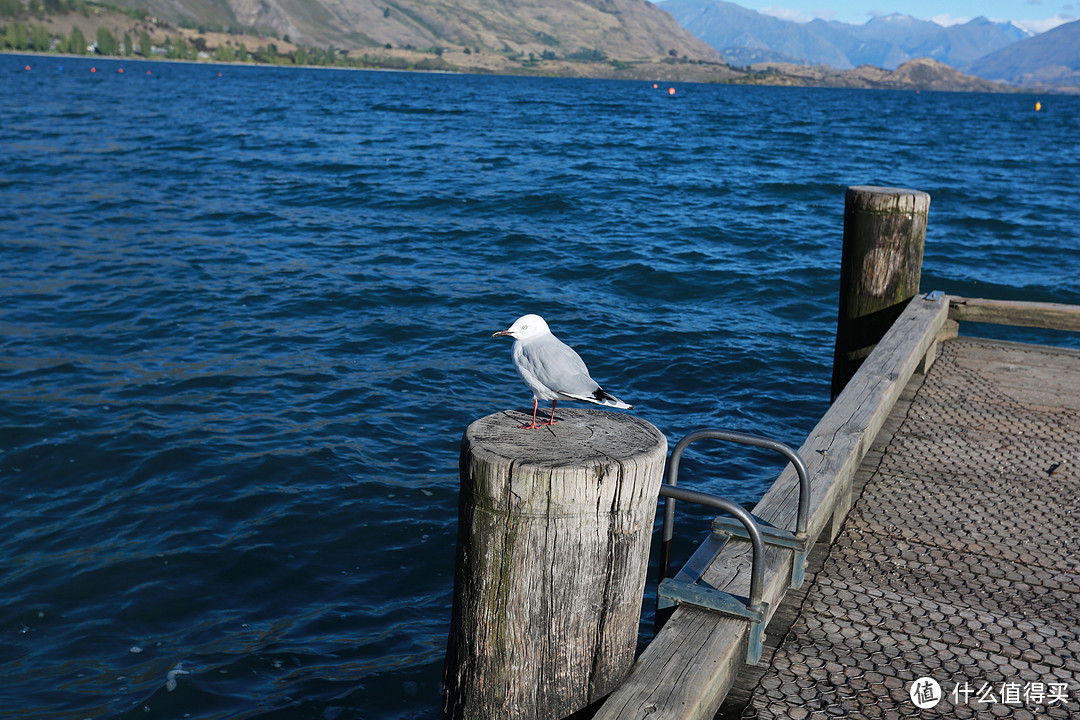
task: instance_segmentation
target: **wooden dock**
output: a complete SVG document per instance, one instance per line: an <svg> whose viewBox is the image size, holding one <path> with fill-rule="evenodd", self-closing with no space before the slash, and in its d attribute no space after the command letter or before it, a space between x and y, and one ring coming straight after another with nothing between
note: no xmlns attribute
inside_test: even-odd
<svg viewBox="0 0 1080 720"><path fill-rule="evenodd" d="M923 296L914 298L799 450L811 476L810 540L818 541L820 570L812 567L801 590L789 592L792 552L782 548L767 549L764 596L770 641L758 666L745 665L749 622L682 604L594 717L608 720L711 719L738 678L739 686L725 706L725 716L787 718L949 716L1078 717L1080 702L1080 351L957 338L957 322L977 321L1080 331L1080 307ZM745 543L724 543L710 537L677 576L744 597L748 595L749 551ZM798 495L794 470L789 466L752 511L779 527L793 527ZM922 677L937 681L938 704L921 711L910 694L916 689L919 702L933 703L935 688L915 683Z"/></svg>

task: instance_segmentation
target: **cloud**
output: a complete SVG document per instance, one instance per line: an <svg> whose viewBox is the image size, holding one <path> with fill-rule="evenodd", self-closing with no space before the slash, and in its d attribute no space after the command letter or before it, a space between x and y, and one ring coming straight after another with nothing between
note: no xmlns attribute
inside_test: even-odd
<svg viewBox="0 0 1080 720"><path fill-rule="evenodd" d="M1043 19L1026 20L1015 20L1015 24L1032 32L1038 34L1045 32L1065 23L1071 22L1077 19L1075 16L1065 13L1058 13L1052 17Z"/></svg>
<svg viewBox="0 0 1080 720"><path fill-rule="evenodd" d="M812 18L805 16L801 11L789 8L769 6L758 10L759 13L767 15L783 20L800 23L806 23L811 22Z"/></svg>
<svg viewBox="0 0 1080 720"><path fill-rule="evenodd" d="M943 13L928 19L935 23L944 27L948 27L953 25L964 24L969 22L972 19L968 17L956 17L947 13Z"/></svg>

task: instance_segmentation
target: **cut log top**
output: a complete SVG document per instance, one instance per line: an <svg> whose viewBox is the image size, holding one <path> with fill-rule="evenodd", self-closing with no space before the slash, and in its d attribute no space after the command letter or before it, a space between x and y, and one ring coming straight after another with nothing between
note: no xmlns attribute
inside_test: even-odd
<svg viewBox="0 0 1080 720"><path fill-rule="evenodd" d="M544 514L595 514L600 510L615 512L635 505L648 493L655 499L658 489L641 480L650 474L639 470L655 466L664 467L667 446L666 438L650 423L634 416L593 409L558 409L556 425L532 430L518 428L531 417L515 410L491 414L474 422L466 430L462 439L463 478L470 477L472 482L463 482L462 493L475 502L492 510L513 507L516 512Z"/></svg>
<svg viewBox="0 0 1080 720"><path fill-rule="evenodd" d="M473 454L481 454L493 460L501 459L514 461L518 464L540 464L551 467L574 465L596 461L620 460L654 452L658 445L666 444L664 437L653 425L637 417L605 411L588 409L559 409L556 415L557 424L533 430L520 429L520 425L531 418L526 412L506 411L489 415L474 422L467 428L463 441L470 444Z"/></svg>
<svg viewBox="0 0 1080 720"><path fill-rule="evenodd" d="M927 214L931 197L926 192L900 188L869 186L852 186L847 189L846 200L848 211L879 214L909 214L914 213Z"/></svg>

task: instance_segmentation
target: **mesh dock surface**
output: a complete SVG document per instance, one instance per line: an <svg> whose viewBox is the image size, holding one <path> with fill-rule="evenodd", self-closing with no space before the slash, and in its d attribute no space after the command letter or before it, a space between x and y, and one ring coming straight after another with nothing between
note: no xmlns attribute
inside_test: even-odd
<svg viewBox="0 0 1080 720"><path fill-rule="evenodd" d="M743 718L782 719L941 717L1080 718L1080 352L962 338L948 341L926 377L909 385L906 402L899 404L856 479L856 502L809 588L795 618L741 712ZM939 687L917 683L921 678L932 678Z"/></svg>

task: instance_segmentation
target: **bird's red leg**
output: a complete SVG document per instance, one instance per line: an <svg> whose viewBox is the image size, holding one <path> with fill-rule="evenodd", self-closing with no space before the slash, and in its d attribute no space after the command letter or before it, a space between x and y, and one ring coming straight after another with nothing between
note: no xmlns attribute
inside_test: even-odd
<svg viewBox="0 0 1080 720"><path fill-rule="evenodd" d="M557 423L554 418L556 402L557 401L553 400L552 405L551 415L547 425L551 426Z"/></svg>
<svg viewBox="0 0 1080 720"><path fill-rule="evenodd" d="M538 398L534 397L534 407L532 421L532 425L525 425L519 426L519 429L536 429L540 427L536 423L536 418L538 407Z"/></svg>

